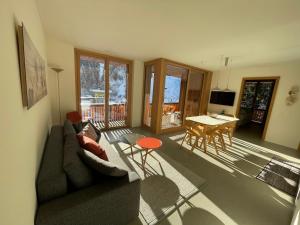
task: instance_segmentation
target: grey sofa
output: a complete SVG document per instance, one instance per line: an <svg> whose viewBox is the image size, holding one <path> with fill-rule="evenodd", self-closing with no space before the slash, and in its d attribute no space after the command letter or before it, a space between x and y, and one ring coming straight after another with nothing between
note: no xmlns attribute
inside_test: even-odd
<svg viewBox="0 0 300 225"><path fill-rule="evenodd" d="M126 224L138 216L140 192L140 180L137 174L130 168L122 157L112 149L104 137L101 138L100 143L107 153L109 160L125 168L129 171L127 176L120 178L107 177L97 174L81 162L80 166L84 166L89 175L92 176L92 183L88 183L85 187L79 189L74 187L64 169L64 150L67 139L76 140L75 131L68 127L54 126L51 131L46 144L36 184L38 201L38 206L35 221L35 225L77 225ZM74 154L73 157L78 157Z"/></svg>

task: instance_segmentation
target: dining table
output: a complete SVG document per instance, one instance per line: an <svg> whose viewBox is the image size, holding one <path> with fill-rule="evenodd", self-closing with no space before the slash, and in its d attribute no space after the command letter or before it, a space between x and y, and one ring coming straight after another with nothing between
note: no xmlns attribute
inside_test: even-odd
<svg viewBox="0 0 300 225"><path fill-rule="evenodd" d="M236 122L239 120L238 118L224 115L220 115L218 114L216 115L204 115L196 116L186 117L186 120L193 121L193 122L198 123L205 126L219 126L227 123L231 123Z"/></svg>
<svg viewBox="0 0 300 225"><path fill-rule="evenodd" d="M209 115L202 115L196 116L186 117L186 120L191 121L202 126L204 129L203 128L204 138L204 147L206 152L206 137L210 132L213 128L215 130L220 129L220 130L224 129L224 125L225 126L235 127L235 124L239 119L235 117L217 114L213 114ZM224 150L226 149L225 142L223 138L223 135L219 136L221 137L223 143L222 147ZM231 144L231 141L232 133L234 129L231 129L230 142Z"/></svg>

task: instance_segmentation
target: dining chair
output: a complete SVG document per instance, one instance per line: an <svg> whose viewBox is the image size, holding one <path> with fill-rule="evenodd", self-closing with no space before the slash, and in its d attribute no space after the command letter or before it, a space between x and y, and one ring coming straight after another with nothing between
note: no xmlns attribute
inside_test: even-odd
<svg viewBox="0 0 300 225"><path fill-rule="evenodd" d="M200 145L200 149L206 137L206 136L204 132L204 127L194 122L187 120L185 122L185 128L186 130L185 135L181 143L180 147L182 147L183 143L185 142L192 146L191 152L192 151L193 151L196 146L199 146L199 141L201 141ZM193 144L192 145L192 141L193 137L195 140ZM205 150L204 150L206 153L206 146L205 144Z"/></svg>
<svg viewBox="0 0 300 225"><path fill-rule="evenodd" d="M213 144L217 154L218 154L218 148L217 143L221 145L221 149L224 150L226 150L225 142L223 136L222 130L225 126L225 123L224 125L214 126L215 127L210 127L206 130L206 134L208 138L209 143L213 142ZM204 143L205 145L205 142Z"/></svg>
<svg viewBox="0 0 300 225"><path fill-rule="evenodd" d="M232 141L233 133L235 129L236 125L236 121L232 121L234 122L229 122L225 124L225 125L222 129L222 133L227 136L229 141L229 145L232 146ZM234 117L235 119L235 115L231 114L224 114L227 116Z"/></svg>

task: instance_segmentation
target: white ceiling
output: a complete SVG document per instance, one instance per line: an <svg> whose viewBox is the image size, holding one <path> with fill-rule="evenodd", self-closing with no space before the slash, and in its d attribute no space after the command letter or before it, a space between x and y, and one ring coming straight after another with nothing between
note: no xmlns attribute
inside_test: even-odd
<svg viewBox="0 0 300 225"><path fill-rule="evenodd" d="M44 28L49 35L73 44L74 46L138 60L148 60L160 57L168 58L196 66L215 70L219 68L221 55L232 57L233 66L248 66L300 59L300 0L170 0L37 0Z"/></svg>

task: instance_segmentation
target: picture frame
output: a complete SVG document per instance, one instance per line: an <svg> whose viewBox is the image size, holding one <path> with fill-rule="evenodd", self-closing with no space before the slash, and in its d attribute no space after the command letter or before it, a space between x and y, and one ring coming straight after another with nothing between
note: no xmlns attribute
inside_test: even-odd
<svg viewBox="0 0 300 225"><path fill-rule="evenodd" d="M23 106L29 109L34 105L40 100L47 95L46 72L46 65L44 60L39 53L37 49L33 43L24 25L23 24L17 27L18 44L19 56L20 76L21 82L22 98Z"/></svg>

